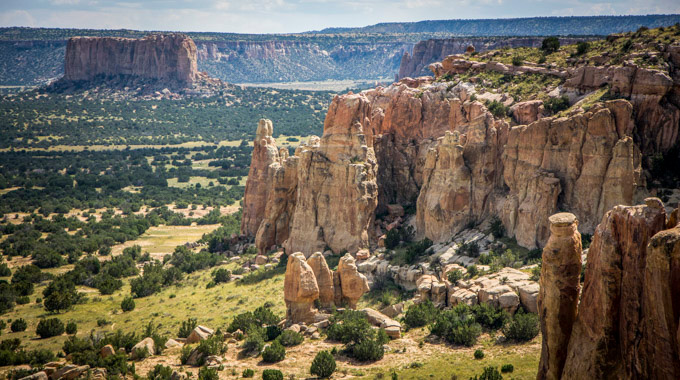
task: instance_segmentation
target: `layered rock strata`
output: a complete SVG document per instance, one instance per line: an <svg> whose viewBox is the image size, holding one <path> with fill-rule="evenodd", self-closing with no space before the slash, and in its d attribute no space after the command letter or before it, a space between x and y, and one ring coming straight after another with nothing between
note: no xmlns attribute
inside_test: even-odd
<svg viewBox="0 0 680 380"><path fill-rule="evenodd" d="M64 80L71 81L91 81L102 78L117 77L134 77L152 80L159 80L180 85L192 85L198 74L197 67L197 49L192 39L182 34L157 34L138 39L111 37L73 37L68 40L65 56L65 71Z"/></svg>
<svg viewBox="0 0 680 380"><path fill-rule="evenodd" d="M567 349L571 336L571 330L577 315L577 310L579 299L581 263L581 236L577 230L578 223L575 216L569 213L561 213L550 216L550 237L543 251L540 285L540 290L538 296L538 310L541 320L542 343L541 358L537 378L549 380L559 379L567 356Z"/></svg>

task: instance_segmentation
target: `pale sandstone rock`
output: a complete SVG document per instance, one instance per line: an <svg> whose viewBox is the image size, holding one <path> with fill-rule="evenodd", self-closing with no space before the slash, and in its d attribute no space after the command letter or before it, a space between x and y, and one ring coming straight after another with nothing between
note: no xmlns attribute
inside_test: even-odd
<svg viewBox="0 0 680 380"><path fill-rule="evenodd" d="M550 216L550 237L543 251L543 258L538 299L539 314L541 319L542 348L537 379L555 380L560 379L567 357L567 347L570 343L572 327L576 318L580 285L579 279L581 270L581 236L577 228L578 222L573 214L561 213Z"/></svg>
<svg viewBox="0 0 680 380"><path fill-rule="evenodd" d="M510 108L510 111L513 117L518 124L529 124L541 118L543 113L543 101L539 100L534 100L530 101L521 102L517 103Z"/></svg>
<svg viewBox="0 0 680 380"><path fill-rule="evenodd" d="M335 292L333 279L334 273L330 270L324 257L320 252L316 252L307 259L307 263L312 269L316 278L317 283L319 290L319 300L322 307L331 307L334 302Z"/></svg>
<svg viewBox="0 0 680 380"><path fill-rule="evenodd" d="M314 301L319 298L319 290L315 275L312 269L308 264L303 253L297 252L289 256L284 281L284 297L287 308L286 318L288 322L294 323L303 322L312 322L316 313L316 311L313 306Z"/></svg>
<svg viewBox="0 0 680 380"><path fill-rule="evenodd" d="M342 299L345 300L350 308L356 308L357 301L363 294L370 290L368 284L367 278L363 274L359 273L354 258L348 253L340 259L337 270L334 277L338 276L341 288Z"/></svg>
<svg viewBox="0 0 680 380"><path fill-rule="evenodd" d="M204 326L200 325L193 329L189 336L187 338L186 342L189 344L196 343L201 341L207 339L214 334L214 330Z"/></svg>
<svg viewBox="0 0 680 380"><path fill-rule="evenodd" d="M109 356L115 355L115 350L113 346L109 344L110 345L106 345L100 349L100 356L103 358L105 358Z"/></svg>

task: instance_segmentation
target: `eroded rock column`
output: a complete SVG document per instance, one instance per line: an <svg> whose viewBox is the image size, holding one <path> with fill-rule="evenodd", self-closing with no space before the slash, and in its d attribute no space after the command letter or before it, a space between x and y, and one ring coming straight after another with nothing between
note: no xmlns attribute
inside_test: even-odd
<svg viewBox="0 0 680 380"><path fill-rule="evenodd" d="M316 278L313 270L307 262L304 255L300 252L296 252L289 256L287 264L284 282L284 297L287 309L286 318L289 323L293 323L304 322L308 323L313 322L317 312L314 308L314 301L319 298L320 293Z"/></svg>
<svg viewBox="0 0 680 380"><path fill-rule="evenodd" d="M538 305L541 322L542 342L542 350L537 379L555 380L560 379L567 355L567 349L573 325L577 315L578 299L580 287L581 257L582 249L581 236L577 229L578 223L575 216L569 213L559 213L553 215L549 218L550 226L550 237L543 251Z"/></svg>

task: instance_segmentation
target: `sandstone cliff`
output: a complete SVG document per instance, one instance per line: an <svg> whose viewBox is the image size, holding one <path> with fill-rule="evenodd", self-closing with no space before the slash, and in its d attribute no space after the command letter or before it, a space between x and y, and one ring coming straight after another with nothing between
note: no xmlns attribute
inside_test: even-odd
<svg viewBox="0 0 680 380"><path fill-rule="evenodd" d="M111 37L73 37L68 40L65 56L65 67L64 81L89 81L114 77L128 77L164 81L170 84L191 85L197 77L197 50L193 40L184 35L178 34L162 35L158 34L138 39Z"/></svg>
<svg viewBox="0 0 680 380"><path fill-rule="evenodd" d="M676 379L680 377L680 363L678 333L680 314L677 300L679 264L680 254L680 228L668 224L662 202L656 198L647 198L643 206L616 206L605 215L597 228L589 250L583 289L576 319L576 303L574 298L578 291L578 271L569 277L570 270L559 270L547 260L545 249L539 304L548 304L545 308L541 307L541 322L544 335L539 379ZM550 243L563 236L578 238L575 227L571 234L562 234L552 229ZM563 262L572 256L577 265L577 256L568 254L557 249L555 259ZM551 292L560 288L572 289L570 297L563 297L563 292ZM563 305L565 300L570 300L567 314L560 308L549 305Z"/></svg>

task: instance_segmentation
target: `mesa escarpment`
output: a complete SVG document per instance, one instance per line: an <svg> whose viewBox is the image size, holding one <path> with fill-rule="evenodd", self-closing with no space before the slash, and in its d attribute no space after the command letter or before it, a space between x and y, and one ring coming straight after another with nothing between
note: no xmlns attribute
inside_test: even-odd
<svg viewBox="0 0 680 380"><path fill-rule="evenodd" d="M493 37L470 37L466 38L460 37L455 38L439 39L432 39L421 41L414 45L412 54L404 53L401 60L397 76L397 80L409 77L415 77L428 74L428 65L434 62L440 61L453 54L461 54L467 51L482 52L504 48L531 47L540 47L544 37L511 37L507 38ZM589 38L560 38L560 43L564 45L595 39L591 37Z"/></svg>
<svg viewBox="0 0 680 380"><path fill-rule="evenodd" d="M162 82L166 87L190 87L198 79L199 75L197 68L197 49L192 39L183 34L155 34L139 39L112 37L73 37L69 39L66 47L63 82L91 82L101 80L114 80L127 82L137 79Z"/></svg>
<svg viewBox="0 0 680 380"><path fill-rule="evenodd" d="M657 198L647 198L644 205L632 206L617 206L606 213L596 230L589 250L584 284L577 313L577 300L579 284L578 273L551 264L573 261L575 267L580 262L569 246L580 246L580 235L575 227L566 233L553 229L550 240L564 242L554 249L550 242L544 251L540 303L548 306L539 308L544 339L538 379L579 379L583 378L612 379L677 379L680 375L680 357L678 353L678 331L680 316L677 297L671 296L678 291L678 275L680 252L680 230L675 219L667 217L663 203ZM559 292L551 290L564 289Z"/></svg>

